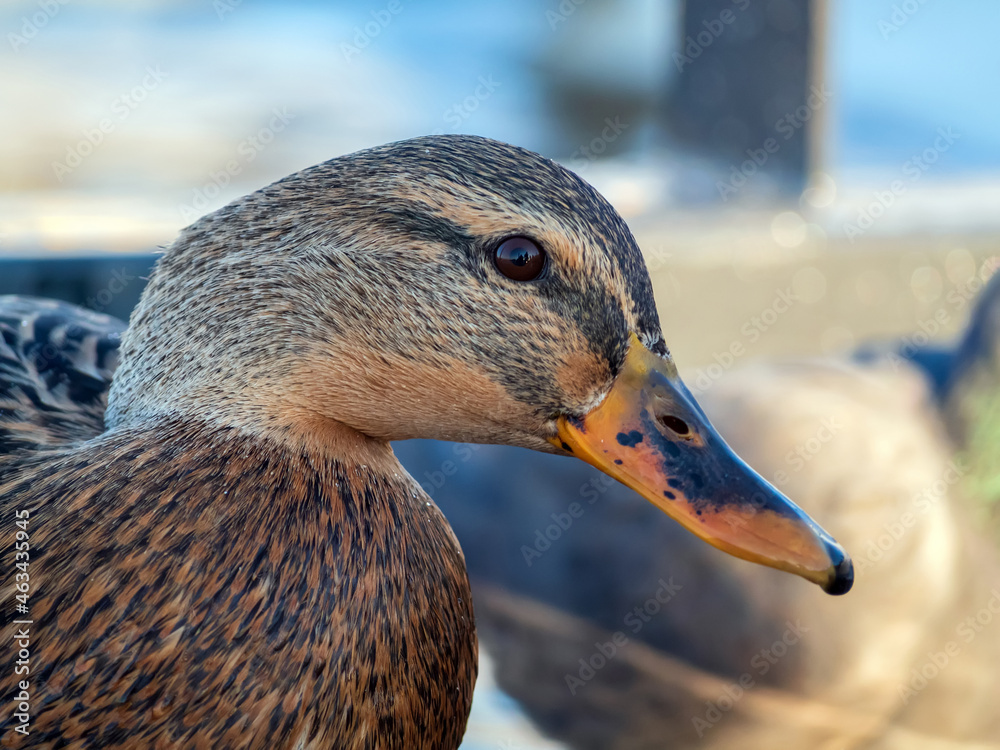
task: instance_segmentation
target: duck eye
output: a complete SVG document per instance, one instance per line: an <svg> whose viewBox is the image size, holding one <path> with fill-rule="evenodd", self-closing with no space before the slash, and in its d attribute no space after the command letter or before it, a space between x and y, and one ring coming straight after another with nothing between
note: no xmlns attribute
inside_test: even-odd
<svg viewBox="0 0 1000 750"><path fill-rule="evenodd" d="M518 281L530 281L538 278L544 270L546 258L545 252L533 241L524 237L511 237L499 244L494 252L494 262L498 270L508 278Z"/></svg>

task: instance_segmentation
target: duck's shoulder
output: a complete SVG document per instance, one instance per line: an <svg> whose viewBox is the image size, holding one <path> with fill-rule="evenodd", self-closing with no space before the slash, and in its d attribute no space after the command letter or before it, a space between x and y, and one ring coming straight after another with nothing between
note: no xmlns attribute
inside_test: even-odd
<svg viewBox="0 0 1000 750"><path fill-rule="evenodd" d="M19 296L0 296L0 471L6 457L42 446L50 446L92 437L102 431L107 390L116 365L120 336L126 327L122 321L63 302Z"/></svg>
<svg viewBox="0 0 1000 750"><path fill-rule="evenodd" d="M28 509L37 594L31 599L31 616L39 633L40 704L52 707L36 717L38 735L67 738L108 725L109 710L119 733L228 745L237 737L249 747L291 747L301 736L324 737L335 743L381 731L420 746L420 726L440 729L440 746L449 747L446 734L465 721L475 673L475 640L468 583L461 554L442 516L402 469L325 460L260 441L237 432L166 422L138 430L113 430L87 443L34 456L5 488L4 515ZM76 706L71 716L60 716L59 706Z"/></svg>

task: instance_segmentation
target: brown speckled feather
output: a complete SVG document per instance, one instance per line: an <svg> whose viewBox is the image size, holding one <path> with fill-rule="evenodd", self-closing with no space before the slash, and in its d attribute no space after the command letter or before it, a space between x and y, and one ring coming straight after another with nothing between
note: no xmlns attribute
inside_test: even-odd
<svg viewBox="0 0 1000 750"><path fill-rule="evenodd" d="M34 657L32 674L37 721L31 735L31 747L326 748L457 747L468 712L475 673L476 647L470 594L461 553L441 514L408 476L323 460L234 433L195 425L162 423L100 437L80 450L43 454L25 464L23 479L0 488L5 497L31 498L17 504L31 513ZM3 528L14 528L13 507L4 505ZM12 669L2 676L5 694L12 689Z"/></svg>

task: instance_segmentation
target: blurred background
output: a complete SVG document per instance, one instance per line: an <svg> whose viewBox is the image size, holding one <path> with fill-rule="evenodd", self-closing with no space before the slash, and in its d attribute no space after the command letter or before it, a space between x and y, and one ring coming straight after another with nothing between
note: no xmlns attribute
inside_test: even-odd
<svg viewBox="0 0 1000 750"><path fill-rule="evenodd" d="M556 159L594 183L628 220L647 258L667 342L696 395L787 355L855 359L859 348L878 356L895 346L932 353L959 340L984 286L1000 263L1000 57L1000 4L983 0L510 0L504 4L391 0L350 3L254 0L8 0L0 8L0 292L57 297L124 318L135 304L156 251L202 214L297 170L354 150L427 133L473 133L512 142ZM563 747L543 738L496 687L486 664L467 747ZM562 730L573 712L555 701L542 708L518 696L545 731L579 747L661 747L670 732L630 743L567 738ZM506 546L536 588L516 587L484 559L479 574L540 599L585 565L578 560L540 577L523 566L518 545L507 539ZM434 446L412 450L413 471L445 509L460 481L434 481L445 461ZM904 408L942 408L940 389L949 376L926 358L927 385L888 387L888 394L915 393ZM937 412L928 430L934 439L962 443ZM456 529L466 545L485 531L470 517ZM974 730L963 724L962 741L995 737L996 724ZM740 668L691 658L710 673L740 675ZM585 605L563 603L575 616L597 620ZM996 699L995 684L979 681L974 690ZM681 722L690 730L698 713L688 707ZM925 747L908 735L893 747ZM530 538L541 514L516 536ZM653 644L670 653L674 635ZM658 590L659 572L650 579L648 597ZM581 531L578 556L590 552ZM592 479L572 479L574 491Z"/></svg>

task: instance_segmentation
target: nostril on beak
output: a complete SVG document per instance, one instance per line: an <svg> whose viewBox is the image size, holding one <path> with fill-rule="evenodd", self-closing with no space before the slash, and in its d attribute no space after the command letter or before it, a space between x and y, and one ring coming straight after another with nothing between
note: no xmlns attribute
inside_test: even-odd
<svg viewBox="0 0 1000 750"><path fill-rule="evenodd" d="M689 425L684 420L672 415L665 415L658 417L660 423L680 437L687 437L691 433Z"/></svg>

